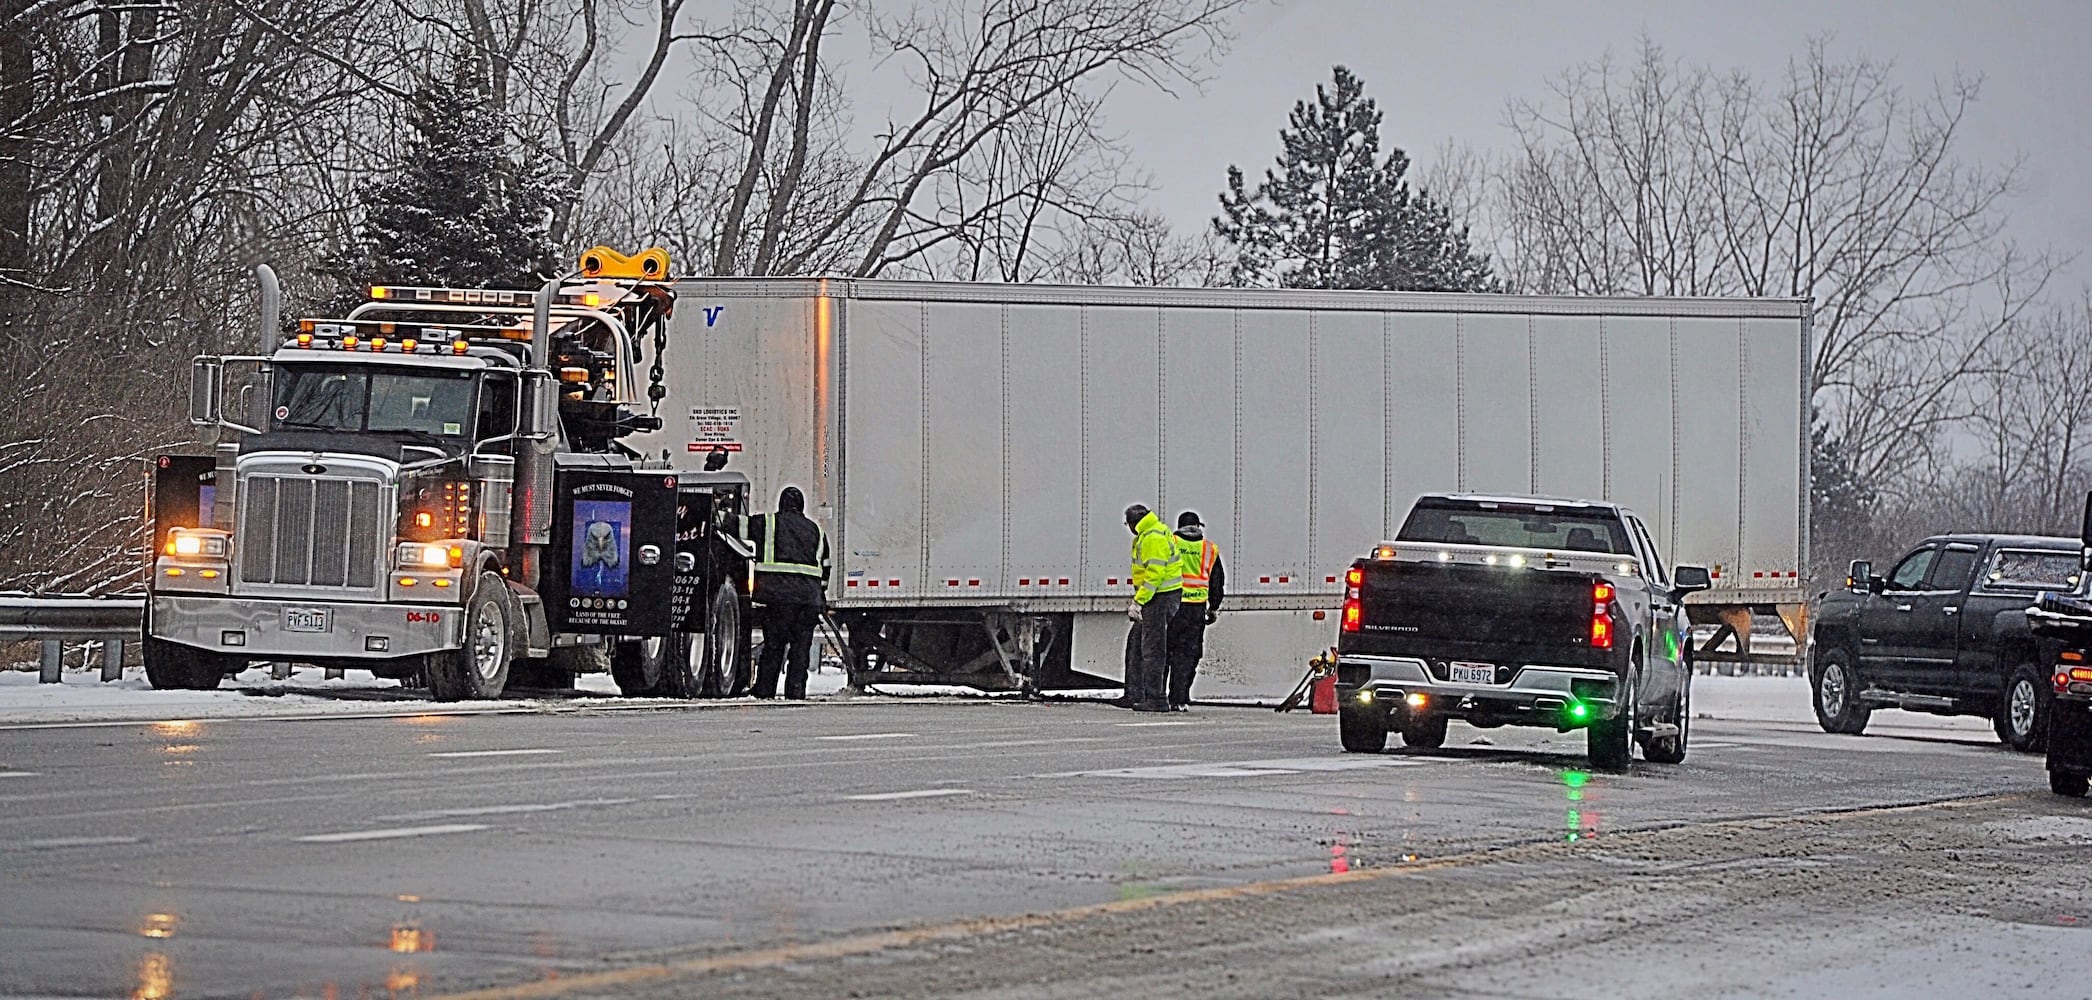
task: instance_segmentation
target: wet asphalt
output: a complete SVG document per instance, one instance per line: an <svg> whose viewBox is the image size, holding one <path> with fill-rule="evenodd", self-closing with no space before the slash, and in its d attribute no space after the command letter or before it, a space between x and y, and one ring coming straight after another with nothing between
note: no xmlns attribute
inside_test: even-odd
<svg viewBox="0 0 2092 1000"><path fill-rule="evenodd" d="M856 698L802 705L721 704L630 710L0 728L0 997L390 997L571 976L670 955L748 949L918 923L1027 912L1444 856L1470 850L1755 816L1778 816L2043 789L2041 760L1885 712L1865 738L1826 736L1812 725L1698 721L1688 763L1609 776L1585 770L1580 735L1455 726L1444 751L1341 754L1332 718L1215 706L1172 716L1137 715L1094 703Z"/></svg>

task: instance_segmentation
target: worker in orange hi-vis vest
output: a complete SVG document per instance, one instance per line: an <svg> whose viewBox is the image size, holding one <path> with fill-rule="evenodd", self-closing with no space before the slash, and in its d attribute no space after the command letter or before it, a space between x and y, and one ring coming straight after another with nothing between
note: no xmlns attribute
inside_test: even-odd
<svg viewBox="0 0 2092 1000"><path fill-rule="evenodd" d="M1224 597L1225 572L1218 546L1205 537L1203 525L1195 512L1185 511L1180 516L1173 541L1179 555L1183 591L1180 605L1170 624L1168 632L1168 705L1174 711L1186 710L1190 699L1190 691L1198 664L1203 655L1205 628L1215 621Z"/></svg>

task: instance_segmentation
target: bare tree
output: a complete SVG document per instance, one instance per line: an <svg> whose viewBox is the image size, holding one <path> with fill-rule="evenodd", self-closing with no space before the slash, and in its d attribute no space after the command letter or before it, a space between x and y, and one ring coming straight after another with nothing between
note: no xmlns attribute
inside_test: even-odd
<svg viewBox="0 0 2092 1000"><path fill-rule="evenodd" d="M1923 469L1941 431L1967 413L1957 388L2046 285L2055 268L2048 259L2023 255L2005 239L2005 202L2016 184L2017 162L1989 171L1964 162L1965 126L1979 83L1958 78L1917 99L1894 86L1890 66L1869 60L1837 61L1822 40L1812 44L1772 86L1671 60L1647 39L1624 67L1609 57L1562 74L1547 102L1513 102L1507 115L1519 147L1501 173L1497 213L1506 281L1517 290L1590 294L1789 296L1814 299L1812 372L1818 418L1867 480L1900 487Z"/></svg>

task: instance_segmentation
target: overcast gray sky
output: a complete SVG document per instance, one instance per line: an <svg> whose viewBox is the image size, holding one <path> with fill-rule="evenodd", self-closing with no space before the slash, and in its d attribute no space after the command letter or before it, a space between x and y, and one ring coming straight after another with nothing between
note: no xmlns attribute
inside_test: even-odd
<svg viewBox="0 0 2092 1000"><path fill-rule="evenodd" d="M1197 231L1214 213L1229 162L1258 177L1277 151L1276 134L1294 101L1307 98L1339 62L1359 73L1385 113L1382 140L1424 158L1447 139L1496 150L1509 146L1502 113L1507 98L1544 98L1548 79L1563 69L1612 51L1629 55L1644 31L1674 55L1770 80L1814 35L1833 33L1837 52L1893 61L1906 92L1922 91L1958 70L1986 80L1961 150L1967 158L1999 166L2024 153L2024 190L2012 207L2012 228L2019 243L2082 256L2063 276L2067 291L2092 280L2092 179L2092 58L2092 1L1956 3L1939 0L1749 0L1725 3L1607 2L1512 2L1505 0L1424 3L1405 0L1268 0L1236 21L1237 41L1204 90L1175 98L1121 88L1109 109L1111 121L1155 179L1151 204L1184 231Z"/></svg>

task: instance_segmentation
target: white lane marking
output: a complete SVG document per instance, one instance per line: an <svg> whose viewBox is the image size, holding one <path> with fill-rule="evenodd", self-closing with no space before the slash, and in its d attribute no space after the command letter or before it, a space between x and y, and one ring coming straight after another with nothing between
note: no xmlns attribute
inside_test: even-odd
<svg viewBox="0 0 2092 1000"><path fill-rule="evenodd" d="M1189 726L1202 724L1189 721L1159 721L1157 722L1127 722L1115 723L1117 727L1134 728L1143 728Z"/></svg>
<svg viewBox="0 0 2092 1000"><path fill-rule="evenodd" d="M890 732L886 733L876 733L845 735L818 736L814 739L825 741L850 741L913 738L918 734L902 732Z"/></svg>
<svg viewBox="0 0 2092 1000"><path fill-rule="evenodd" d="M430 826L381 829L312 835L295 838L298 842L315 843L338 843L483 831L488 828L483 824L448 824Z"/></svg>
<svg viewBox="0 0 2092 1000"><path fill-rule="evenodd" d="M598 806L611 806L635 803L640 800L630 798L609 798L566 801L562 802L517 804L476 807L466 807L381 816L374 818L385 821L410 821L462 817L544 812Z"/></svg>
<svg viewBox="0 0 2092 1000"><path fill-rule="evenodd" d="M1044 775L1040 777L1102 777L1177 780L1191 778L1230 778L1293 774L1304 772L1332 772L1422 765L1424 760L1387 756L1347 755L1343 757L1304 758L1227 762L1213 762L1066 772Z"/></svg>
<svg viewBox="0 0 2092 1000"><path fill-rule="evenodd" d="M528 749L433 752L428 756L440 758L465 758L511 756L546 755L565 753L563 749L543 748Z"/></svg>
<svg viewBox="0 0 2092 1000"><path fill-rule="evenodd" d="M847 799L857 801L887 801L938 797L971 795L973 791L966 789L941 788L885 793L867 794L846 796Z"/></svg>
<svg viewBox="0 0 2092 1000"><path fill-rule="evenodd" d="M40 772L14 771L8 771L4 772L0 772L0 778L25 777L30 777L39 776Z"/></svg>
<svg viewBox="0 0 2092 1000"><path fill-rule="evenodd" d="M52 849L82 847L117 846L142 843L142 838L117 836L54 838L28 841L21 846L30 849Z"/></svg>

